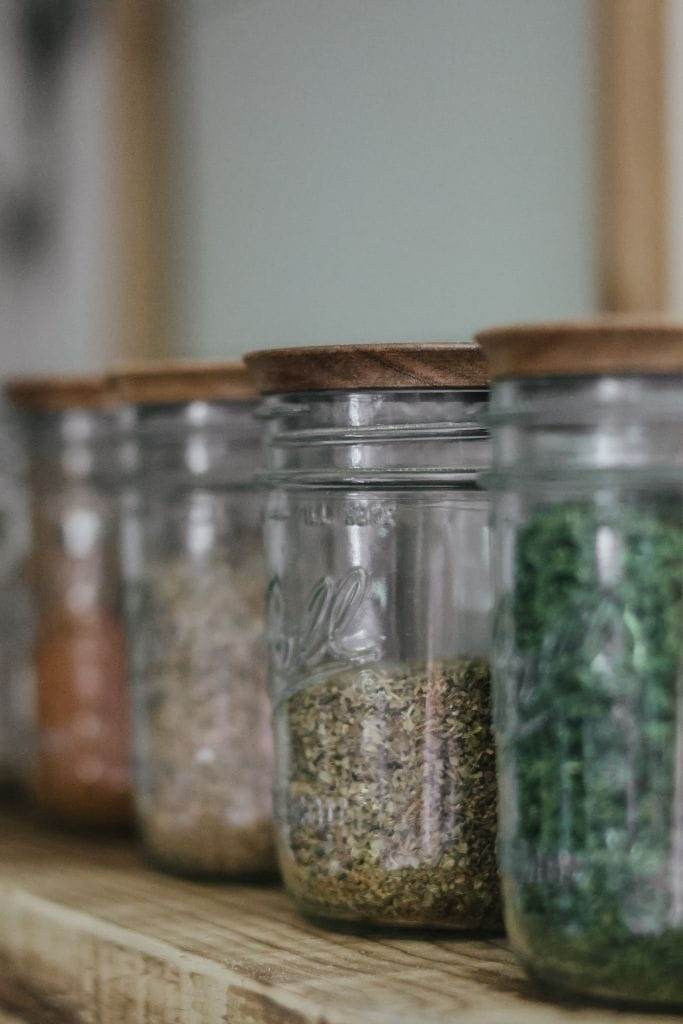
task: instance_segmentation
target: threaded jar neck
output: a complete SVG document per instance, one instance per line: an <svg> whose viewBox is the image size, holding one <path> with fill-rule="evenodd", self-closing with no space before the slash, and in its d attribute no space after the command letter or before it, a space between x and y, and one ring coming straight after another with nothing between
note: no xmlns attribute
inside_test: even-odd
<svg viewBox="0 0 683 1024"><path fill-rule="evenodd" d="M215 401L196 401L155 405L123 406L119 414L119 461L124 478L135 481L144 490L180 486L251 486L260 460L260 425L254 414L256 400Z"/></svg>
<svg viewBox="0 0 683 1024"><path fill-rule="evenodd" d="M38 467L46 481L57 483L60 479L67 482L111 477L113 470L113 450L115 435L116 415L112 408L75 408L51 411L31 411L23 413L30 462L35 471Z"/></svg>
<svg viewBox="0 0 683 1024"><path fill-rule="evenodd" d="M520 480L546 480L602 476L613 472L683 478L683 375L597 375L593 376L512 379L494 383L487 421L491 428L493 451L493 472L487 476L487 483L494 488L505 488Z"/></svg>
<svg viewBox="0 0 683 1024"><path fill-rule="evenodd" d="M265 397L259 413L265 422L265 481L274 486L427 486L447 484L473 485L481 471L489 467L489 435L481 420L488 396L487 389L455 390L451 389L389 390L307 392Z"/></svg>

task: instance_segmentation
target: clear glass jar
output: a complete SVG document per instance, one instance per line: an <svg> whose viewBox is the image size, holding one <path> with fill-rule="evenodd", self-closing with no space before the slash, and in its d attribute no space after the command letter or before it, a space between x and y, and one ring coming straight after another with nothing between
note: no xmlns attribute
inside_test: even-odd
<svg viewBox="0 0 683 1024"><path fill-rule="evenodd" d="M13 387L13 398L25 407L29 437L32 520L31 580L37 617L34 656L37 697L37 749L34 784L37 803L46 815L73 826L118 827L131 823L129 707L119 572L117 504L110 472L113 416L104 380L87 378L23 382Z"/></svg>
<svg viewBox="0 0 683 1024"><path fill-rule="evenodd" d="M683 331L604 325L508 329L479 336L490 356L494 378L490 419L494 448L495 569L497 592L495 643L495 703L500 778L500 854L507 927L514 947L532 975L559 989L620 1001L683 1004Z"/></svg>
<svg viewBox="0 0 683 1024"><path fill-rule="evenodd" d="M238 877L271 875L276 869L272 823L272 743L263 646L264 571L262 549L262 496L253 478L260 460L260 427L253 414L255 402L243 367L181 364L120 374L115 382L126 403L121 440L130 478L123 494L128 632L133 676L136 803L138 822L146 852L158 866L184 875Z"/></svg>
<svg viewBox="0 0 683 1024"><path fill-rule="evenodd" d="M28 557L29 523L25 460L19 419L10 405L0 398L0 790L11 794L30 786L35 736L34 685L32 659L33 614L28 585Z"/></svg>
<svg viewBox="0 0 683 1024"><path fill-rule="evenodd" d="M495 851L496 818L493 738L490 729L488 500L477 484L480 470L488 466L489 441L478 420L487 398L484 364L473 346L358 346L300 351L300 373L294 373L291 352L259 353L246 360L265 391L277 391L282 376L290 390L264 398L269 495L266 519L268 571L268 633L276 744L275 807L280 863L287 888L302 911L320 918L371 925L495 930L499 925L499 898Z"/></svg>

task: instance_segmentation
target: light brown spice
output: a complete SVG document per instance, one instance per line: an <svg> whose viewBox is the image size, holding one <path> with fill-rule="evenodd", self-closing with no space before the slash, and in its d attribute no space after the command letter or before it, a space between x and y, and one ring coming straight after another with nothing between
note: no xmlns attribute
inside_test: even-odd
<svg viewBox="0 0 683 1024"><path fill-rule="evenodd" d="M182 556L152 567L144 583L138 644L135 657L137 714L138 811L144 841L151 856L168 868L189 874L246 876L268 874L276 870L272 822L272 741L262 645L263 572L260 549L237 552L230 557L212 553L211 564L194 565Z"/></svg>

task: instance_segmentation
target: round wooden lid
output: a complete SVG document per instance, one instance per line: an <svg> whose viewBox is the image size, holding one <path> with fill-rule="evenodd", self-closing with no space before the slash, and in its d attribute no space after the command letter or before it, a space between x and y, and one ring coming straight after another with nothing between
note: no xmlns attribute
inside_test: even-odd
<svg viewBox="0 0 683 1024"><path fill-rule="evenodd" d="M389 343L333 345L265 350L247 354L245 361L255 385L262 394L341 390L482 388L489 384L489 375L485 358L480 348L475 343L433 342L429 343Z"/></svg>
<svg viewBox="0 0 683 1024"><path fill-rule="evenodd" d="M674 374L683 372L683 325L654 319L645 321L623 318L606 317L592 321L585 321L511 325L482 331L475 336L487 354L493 379L529 377L643 373L648 374Z"/></svg>
<svg viewBox="0 0 683 1024"><path fill-rule="evenodd" d="M256 393L250 382L245 365L240 362L220 363L179 361L126 366L114 371L110 376L111 386L121 400L134 404L166 404L198 401L255 399Z"/></svg>
<svg viewBox="0 0 683 1024"><path fill-rule="evenodd" d="M101 408L112 404L112 394L104 374L90 376L42 376L15 378L6 383L5 392L9 400L18 406L33 411L50 412L81 408Z"/></svg>

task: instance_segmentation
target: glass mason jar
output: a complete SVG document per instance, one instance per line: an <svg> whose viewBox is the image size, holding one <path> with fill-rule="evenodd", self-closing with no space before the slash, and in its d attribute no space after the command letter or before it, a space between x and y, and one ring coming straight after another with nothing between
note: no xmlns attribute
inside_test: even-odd
<svg viewBox="0 0 683 1024"><path fill-rule="evenodd" d="M19 420L14 409L0 397L0 791L13 793L30 785L35 735L34 688L31 652L32 644L33 617L28 588L28 556L29 522L24 449Z"/></svg>
<svg viewBox="0 0 683 1024"><path fill-rule="evenodd" d="M30 457L32 544L30 575L37 617L34 650L38 733L34 784L37 803L47 815L70 825L118 828L131 820L129 756L129 706L119 583L117 506L110 472L113 412L105 382L99 378L45 379L21 381L11 386L11 396L25 411Z"/></svg>
<svg viewBox="0 0 683 1024"><path fill-rule="evenodd" d="M113 382L123 400L121 447L129 478L123 492L127 620L134 693L134 751L137 815L145 850L157 865L185 875L249 877L273 873L276 869L272 823L272 740L263 647L263 611L265 588L262 548L262 498L253 478L260 459L260 427L253 414L256 402L242 365L177 364L137 369L117 375Z"/></svg>
<svg viewBox="0 0 683 1024"><path fill-rule="evenodd" d="M267 627L276 742L275 807L280 863L287 888L302 911L323 919L380 925L492 929L499 927L499 900L495 850L496 821L494 748L490 729L488 503L478 484L479 471L488 466L489 442L479 419L487 398L487 373L475 345L356 346L262 352L246 359L264 394L269 495L266 519L268 574Z"/></svg>
<svg viewBox="0 0 683 1024"><path fill-rule="evenodd" d="M531 973L552 987L617 1000L683 1005L683 328L640 327L610 322L492 330L478 336L491 361L493 381L490 420L494 449L495 570L497 594L495 641L495 701L500 781L500 856L507 926L515 949Z"/></svg>

